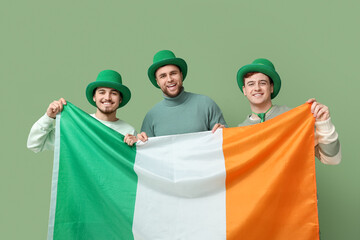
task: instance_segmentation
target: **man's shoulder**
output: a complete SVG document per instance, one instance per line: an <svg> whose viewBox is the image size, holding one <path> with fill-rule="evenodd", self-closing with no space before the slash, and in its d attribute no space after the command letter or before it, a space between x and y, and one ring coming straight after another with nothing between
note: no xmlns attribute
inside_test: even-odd
<svg viewBox="0 0 360 240"><path fill-rule="evenodd" d="M252 115L247 115L245 119L242 123L238 124L238 127L246 126L251 125L258 123L259 122L250 119L250 116Z"/></svg>
<svg viewBox="0 0 360 240"><path fill-rule="evenodd" d="M273 105L273 106L269 112L267 116L267 119L271 119L280 115L292 109L292 108L289 107L284 105L278 106L280 105ZM245 119L242 123L238 124L238 127L252 125L259 123L260 123L260 120L252 120L251 118L251 114L249 115L247 115Z"/></svg>
<svg viewBox="0 0 360 240"><path fill-rule="evenodd" d="M147 113L148 114L150 114L158 111L164 107L164 100L162 100L158 102L152 107L151 107Z"/></svg>
<svg viewBox="0 0 360 240"><path fill-rule="evenodd" d="M186 93L190 96L188 97L193 101L198 101L204 103L211 103L211 104L215 103L214 100L213 100L208 96L201 94L189 92Z"/></svg>
<svg viewBox="0 0 360 240"><path fill-rule="evenodd" d="M136 133L136 131L134 127L128 123L120 119L118 119L118 120L110 124L104 124L116 131L122 134L123 135L130 134L135 135Z"/></svg>
<svg viewBox="0 0 360 240"><path fill-rule="evenodd" d="M286 112L292 109L293 108L287 107L289 106L281 105L282 106L278 105L274 105L273 108L274 113L281 114Z"/></svg>
<svg viewBox="0 0 360 240"><path fill-rule="evenodd" d="M201 98L208 99L206 98L210 99L211 98L205 95L191 92L187 92L185 93L192 97L197 98Z"/></svg>

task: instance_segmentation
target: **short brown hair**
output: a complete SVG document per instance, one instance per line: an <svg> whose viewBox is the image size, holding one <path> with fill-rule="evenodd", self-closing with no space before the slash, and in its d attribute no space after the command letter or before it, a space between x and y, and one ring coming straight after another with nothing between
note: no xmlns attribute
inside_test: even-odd
<svg viewBox="0 0 360 240"><path fill-rule="evenodd" d="M118 92L121 98L122 99L123 99L123 95L122 94L119 90L115 89L114 90ZM96 92L96 90L100 87L96 87L93 91L93 98L94 96Z"/></svg>
<svg viewBox="0 0 360 240"><path fill-rule="evenodd" d="M243 81L242 79L243 82L243 85L245 85L245 78L248 78L254 75L254 74L261 73L259 72L250 72L246 73L243 77ZM271 84L273 84L273 82L271 78L271 77L266 74L262 73L265 75L268 77L269 77L270 83Z"/></svg>

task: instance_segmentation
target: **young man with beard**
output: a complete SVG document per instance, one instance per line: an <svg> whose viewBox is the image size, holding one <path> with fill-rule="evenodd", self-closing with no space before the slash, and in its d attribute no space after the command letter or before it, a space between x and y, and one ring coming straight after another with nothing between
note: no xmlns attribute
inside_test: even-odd
<svg viewBox="0 0 360 240"><path fill-rule="evenodd" d="M164 99L153 107L146 115L141 128L142 133L138 135L139 140L146 141L148 137L179 134L204 131L212 130L214 132L219 128L227 126L220 109L213 100L206 96L184 91L183 83L187 74L187 64L183 59L175 57L174 53L168 50L162 50L155 54L152 65L148 68L148 76L152 84L156 87L162 90Z"/></svg>
<svg viewBox="0 0 360 240"><path fill-rule="evenodd" d="M281 86L281 81L280 77L276 71L274 66L268 59L257 59L251 63L240 68L237 74L237 82L240 89L247 98L249 102L252 114L247 116L243 123L239 124L239 126L246 126L260 123L273 118L291 109L286 106L278 106L272 104L272 99L276 97L280 90ZM311 106L311 111L315 119L315 155L322 163L335 165L340 163L341 159L341 151L337 133L334 126L331 121L328 107L319 103L314 99L310 99L307 101Z"/></svg>
<svg viewBox="0 0 360 240"><path fill-rule="evenodd" d="M121 76L118 72L111 70L105 70L100 72L95 82L89 84L86 89L86 96L90 104L98 108L97 109L96 113L90 115L105 125L111 128L125 136L124 141L131 146L136 142L136 131L132 126L116 117L116 113L117 109L126 105L131 97L131 92L126 86L122 84L122 80ZM44 150L54 150L55 134L55 122L56 114L63 110L63 105L67 105L65 99L62 98L57 101L53 101L49 106L46 112L33 126L28 137L27 146L30 149L35 152L40 152Z"/></svg>

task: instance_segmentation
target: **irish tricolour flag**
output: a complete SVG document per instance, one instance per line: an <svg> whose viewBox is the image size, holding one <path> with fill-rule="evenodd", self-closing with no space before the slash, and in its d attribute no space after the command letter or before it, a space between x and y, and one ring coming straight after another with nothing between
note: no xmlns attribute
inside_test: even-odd
<svg viewBox="0 0 360 240"><path fill-rule="evenodd" d="M215 134L205 132L152 138L131 148L122 142L123 136L102 124L70 103L68 103L61 115L57 117L56 141L48 238L66 240L78 239L91 240L131 239L152 240L158 239L171 240L187 239L202 240L222 240L226 239L247 240L309 240L319 239L314 154L314 123L309 104L302 105L276 118L257 125L219 130Z"/></svg>

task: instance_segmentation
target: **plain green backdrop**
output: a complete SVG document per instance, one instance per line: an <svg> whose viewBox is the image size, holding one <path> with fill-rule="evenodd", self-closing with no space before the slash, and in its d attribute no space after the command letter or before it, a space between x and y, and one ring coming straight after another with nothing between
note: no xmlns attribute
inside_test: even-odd
<svg viewBox="0 0 360 240"><path fill-rule="evenodd" d="M240 123L250 111L247 101L238 88L235 77L238 68L262 56L272 60L282 79L282 90L274 102L292 107L300 105L312 97L329 106L332 118L340 137L343 159L339 166L328 166L316 161L321 236L323 240L360 239L360 168L358 144L354 136L360 133L358 124L359 112L359 47L360 43L358 1L310 1L260 0L206 1L187 0L179 1L81 1L73 0L53 1L49 0L17 1L2 0L0 4L0 60L1 98L0 239L46 239L49 208L53 152L34 153L26 148L27 136L32 125L45 111L50 102L62 97L91 114L96 110L85 99L85 89L87 84L95 80L99 70L112 69L120 72L124 82L132 91L132 98L129 104L118 112L118 117L132 124L139 131L145 113L162 98L161 92L150 84L146 73L155 52L165 49L173 50L177 56L185 59L189 67L188 75L184 85L186 90L210 96L218 103L229 125L233 127Z"/></svg>

